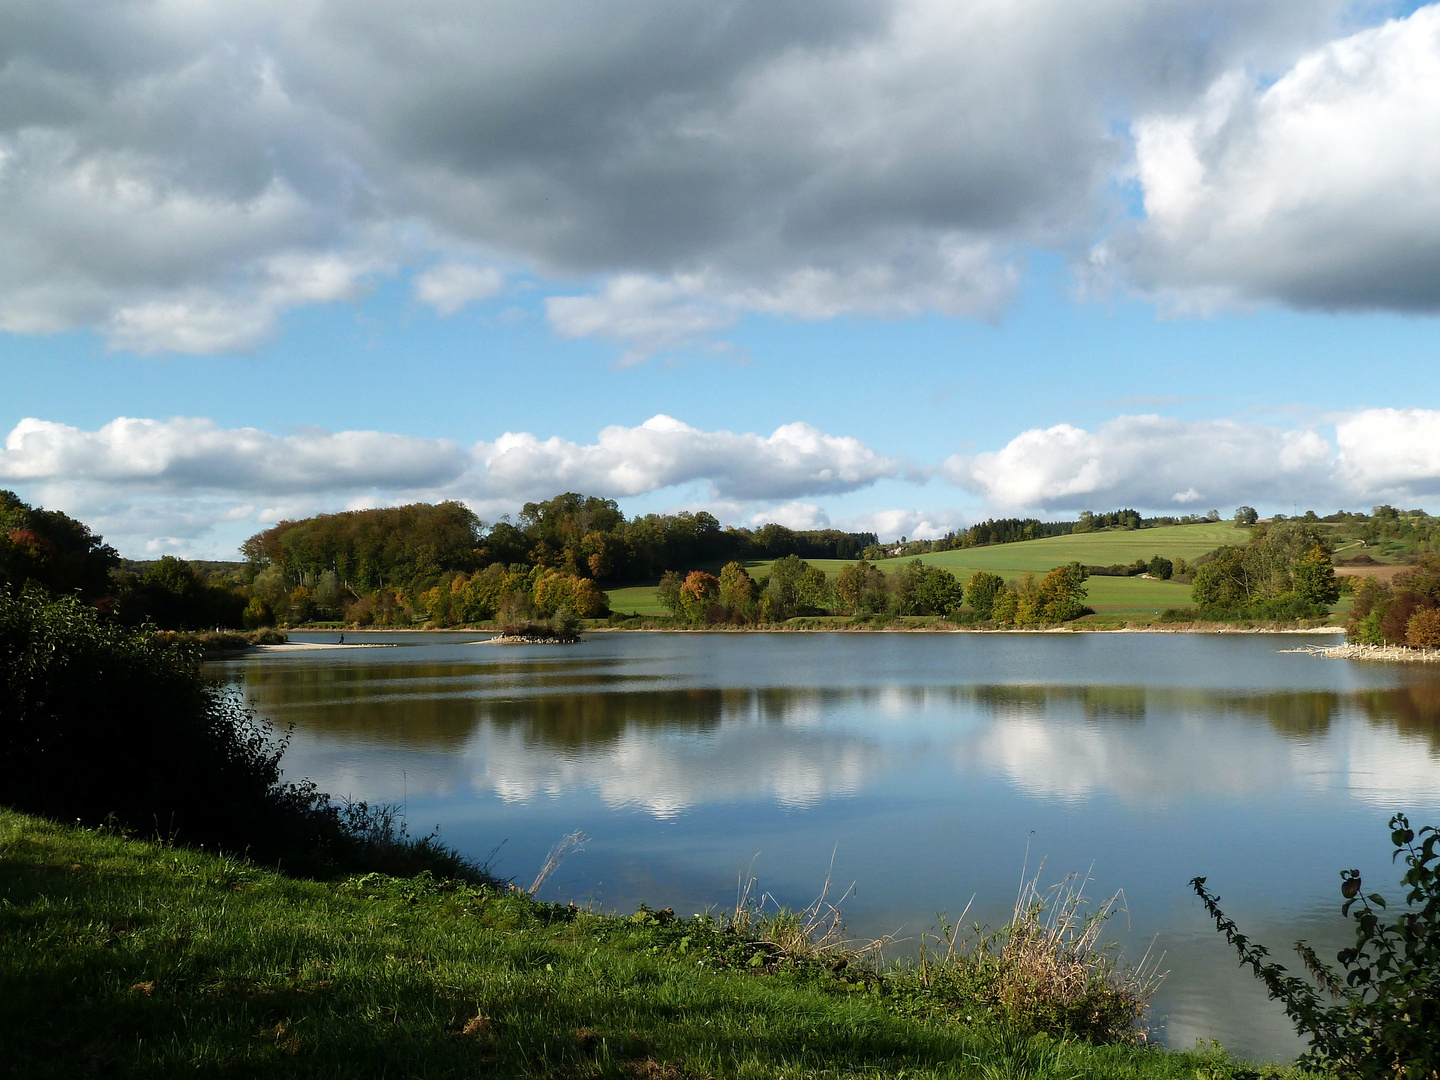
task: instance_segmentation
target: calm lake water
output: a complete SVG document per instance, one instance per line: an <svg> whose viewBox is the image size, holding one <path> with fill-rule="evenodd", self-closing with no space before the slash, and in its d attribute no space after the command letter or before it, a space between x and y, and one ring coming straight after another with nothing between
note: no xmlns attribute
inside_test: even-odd
<svg viewBox="0 0 1440 1080"><path fill-rule="evenodd" d="M439 826L442 839L481 859L525 886L560 836L582 829L592 840L552 876L540 895L629 911L640 901L685 913L734 904L738 877L751 874L781 902L803 907L830 876L841 888L856 883L844 909L853 934L916 936L972 902L969 919L1004 923L1026 866L1050 881L1089 870L1092 898L1123 889L1128 912L1111 925L1132 958L1153 942L1170 973L1153 1007L1161 1039L1180 1048L1210 1038L1249 1058L1289 1058L1301 1049L1282 1013L1238 966L1186 885L1204 874L1242 928L1289 964L1289 943L1303 936L1333 957L1347 933L1338 915L1339 869L1361 867L1369 887L1397 896L1386 821L1398 809L1418 823L1440 823L1440 670L1419 665L1364 664L1282 652L1312 638L1237 635L599 634L573 647L480 645L476 634L346 634L346 642L383 641L392 647L276 653L213 666L217 675L239 683L262 715L294 730L285 770L339 796L402 803L413 833ZM294 634L291 640L334 641L336 635Z"/></svg>

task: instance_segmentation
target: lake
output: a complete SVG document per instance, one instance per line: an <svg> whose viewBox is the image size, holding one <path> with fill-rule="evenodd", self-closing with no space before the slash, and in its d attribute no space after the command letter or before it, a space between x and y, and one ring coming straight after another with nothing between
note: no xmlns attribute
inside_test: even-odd
<svg viewBox="0 0 1440 1080"><path fill-rule="evenodd" d="M943 913L996 925L1005 922L1023 875L1091 874L1087 894L1097 900L1122 889L1127 913L1112 920L1113 936L1136 960L1152 942L1170 973L1152 1007L1158 1037L1177 1048L1213 1038L1247 1058L1292 1058L1301 1048L1284 1017L1209 924L1187 881L1204 874L1236 922L1294 970L1289 943L1304 936L1331 959L1348 933L1338 914L1340 869L1359 866L1371 888L1399 900L1386 823L1397 809L1417 824L1440 823L1440 669L1345 661L1285 652L1315 638L1230 634L594 634L575 647L482 645L483 633L346 633L346 642L385 642L385 647L271 653L210 665L215 675L240 684L260 714L294 733L284 761L288 778L310 777L333 795L401 804L413 834L439 827L442 839L528 886L553 843L576 829L591 837L544 885L540 897L630 911L640 902L685 914L734 905L738 881L751 875L780 902L803 907L832 879L854 936L899 935L899 955ZM337 635L294 633L291 641L335 642Z"/></svg>

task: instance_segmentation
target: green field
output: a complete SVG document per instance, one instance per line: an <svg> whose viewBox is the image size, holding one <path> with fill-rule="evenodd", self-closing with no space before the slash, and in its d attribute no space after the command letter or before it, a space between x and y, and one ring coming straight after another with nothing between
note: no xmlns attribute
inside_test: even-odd
<svg viewBox="0 0 1440 1080"><path fill-rule="evenodd" d="M1245 544L1251 530L1236 528L1230 521L1126 531L1107 531L956 550L919 556L922 561L949 569L965 582L977 570L987 570L1012 579L1029 570L1040 575L1056 566L1075 561L1088 565L1128 564L1157 555L1192 560L1225 544ZM1090 605L1101 617L1152 616L1170 607L1189 605L1189 586L1141 578L1093 577L1087 583ZM613 611L656 616L667 613L656 599L653 584L614 589L608 593ZM834 579L847 560L808 560ZM753 577L768 575L773 560L746 563ZM891 573L907 560L898 558L878 561L877 565Z"/></svg>

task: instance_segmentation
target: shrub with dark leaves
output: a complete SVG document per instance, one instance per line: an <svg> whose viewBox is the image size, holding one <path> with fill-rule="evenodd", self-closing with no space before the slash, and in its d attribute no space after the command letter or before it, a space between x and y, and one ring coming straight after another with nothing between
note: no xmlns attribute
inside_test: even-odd
<svg viewBox="0 0 1440 1080"><path fill-rule="evenodd" d="M1406 910L1387 919L1385 899L1378 893L1365 894L1358 869L1341 871L1342 913L1355 921L1355 945L1338 952L1339 972L1321 960L1305 942L1297 942L1295 948L1318 987L1287 972L1283 966L1266 960L1268 951L1245 936L1220 909L1219 899L1205 888L1206 878L1196 877L1191 883L1217 926L1268 989L1271 998L1280 1000L1299 1033L1310 1038L1309 1062L1357 1080L1440 1080L1440 829L1430 825L1414 831L1405 816L1397 813L1390 821L1395 860L1403 857Z"/></svg>

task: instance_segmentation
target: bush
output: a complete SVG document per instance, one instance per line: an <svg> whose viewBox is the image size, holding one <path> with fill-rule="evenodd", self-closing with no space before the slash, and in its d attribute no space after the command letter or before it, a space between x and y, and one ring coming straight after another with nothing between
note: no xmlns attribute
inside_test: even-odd
<svg viewBox="0 0 1440 1080"><path fill-rule="evenodd" d="M1406 910L1388 921L1381 915L1387 904L1379 893L1364 894L1358 869L1341 871L1342 914L1355 920L1355 945L1337 953L1342 973L1328 966L1301 940L1294 947L1319 988L1288 974L1283 966L1266 961L1268 950L1250 941L1220 909L1218 897L1208 892L1202 876L1190 882L1218 927L1268 990L1271 998L1280 1000L1299 1033L1311 1039L1308 1062L1356 1080L1437 1080L1440 1076L1440 850L1440 829L1427 825L1416 834L1403 814L1389 820L1395 859L1405 858Z"/></svg>
<svg viewBox="0 0 1440 1080"><path fill-rule="evenodd" d="M310 783L282 782L280 762L286 743L246 708L239 696L205 679L200 672L201 644L192 638L128 631L72 597L54 600L29 590L15 597L0 590L0 803L57 820L115 824L126 830L251 856L288 870L319 875L392 863L391 854L424 861L432 854L448 872L471 873L462 860L428 839L410 842L383 813L363 806L337 807Z"/></svg>
<svg viewBox="0 0 1440 1080"><path fill-rule="evenodd" d="M528 615L518 613L518 608L513 608L508 612L501 612L501 636L536 642L574 643L580 640L580 619L567 608L562 608L548 619L536 618L532 612Z"/></svg>
<svg viewBox="0 0 1440 1080"><path fill-rule="evenodd" d="M239 823L271 810L270 792L279 781L281 750L233 697L224 694L199 677L199 649L103 623L93 610L73 599L49 600L29 590L18 597L0 595L0 716L0 797L17 808L54 817L99 822L112 815L129 827L171 833L202 841L244 844L236 832Z"/></svg>

